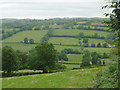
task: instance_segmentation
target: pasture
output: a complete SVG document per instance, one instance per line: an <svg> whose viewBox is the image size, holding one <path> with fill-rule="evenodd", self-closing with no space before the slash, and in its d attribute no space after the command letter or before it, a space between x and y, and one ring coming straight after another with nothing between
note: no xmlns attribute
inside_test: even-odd
<svg viewBox="0 0 120 90"><path fill-rule="evenodd" d="M79 45L78 41L79 42L80 41L76 38L72 38L66 37L53 37L51 38L50 38L49 42L53 44L57 44L61 45L59 44L64 45Z"/></svg>
<svg viewBox="0 0 120 90"><path fill-rule="evenodd" d="M106 35L110 33L108 32L99 31L89 30L85 30L71 29L64 30L62 29L57 29L59 30L54 30L53 35L56 35L60 36L64 35L65 36L76 36L80 33L83 32L85 36L86 35L94 35L94 33L96 33L101 36L108 36Z"/></svg>
<svg viewBox="0 0 120 90"><path fill-rule="evenodd" d="M20 42L24 40L24 38L26 38L27 37L29 39L33 38L32 39L36 42L34 43L40 43L41 38L47 33L47 30L42 30L38 31L23 31L16 34L2 41L5 42Z"/></svg>
<svg viewBox="0 0 120 90"><path fill-rule="evenodd" d="M47 74L33 75L25 76L17 77L13 77L3 78L2 81L3 81L2 86L4 88L81 88L92 87L93 85L93 83L92 82L94 77L98 71L101 71L105 69L105 67L100 67L98 68L83 69L68 71L64 72L52 73Z"/></svg>

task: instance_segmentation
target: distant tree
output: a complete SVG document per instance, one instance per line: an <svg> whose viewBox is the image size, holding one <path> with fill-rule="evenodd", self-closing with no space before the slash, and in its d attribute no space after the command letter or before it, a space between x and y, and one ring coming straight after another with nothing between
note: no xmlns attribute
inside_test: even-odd
<svg viewBox="0 0 120 90"><path fill-rule="evenodd" d="M98 42L97 47L101 47L101 43L99 43Z"/></svg>
<svg viewBox="0 0 120 90"><path fill-rule="evenodd" d="M96 52L92 52L91 54L92 58L92 64L95 64L93 65L97 64L99 59L98 58L98 54Z"/></svg>
<svg viewBox="0 0 120 90"><path fill-rule="evenodd" d="M80 66L81 67L83 67L90 66L91 56L89 51L86 51L84 56L83 57L82 62Z"/></svg>
<svg viewBox="0 0 120 90"><path fill-rule="evenodd" d="M95 47L95 44L93 43L92 42L91 47Z"/></svg>
<svg viewBox="0 0 120 90"><path fill-rule="evenodd" d="M2 30L2 33L4 33L4 30Z"/></svg>
<svg viewBox="0 0 120 90"><path fill-rule="evenodd" d="M80 46L83 44L81 43L83 42L79 41Z"/></svg>
<svg viewBox="0 0 120 90"><path fill-rule="evenodd" d="M103 63L104 66L106 64L104 60Z"/></svg>
<svg viewBox="0 0 120 90"><path fill-rule="evenodd" d="M108 47L108 44L107 43L103 43L103 47L106 48Z"/></svg>
<svg viewBox="0 0 120 90"><path fill-rule="evenodd" d="M88 43L88 38L84 38L83 41L83 43Z"/></svg>
<svg viewBox="0 0 120 90"><path fill-rule="evenodd" d="M29 42L30 44L34 44L34 40L32 39L30 39Z"/></svg>
<svg viewBox="0 0 120 90"><path fill-rule="evenodd" d="M28 38L24 38L24 43L27 44L29 43Z"/></svg>
<svg viewBox="0 0 120 90"><path fill-rule="evenodd" d="M5 48L5 46L2 50L2 69L4 72L11 73L13 71L19 70L18 69L18 59L16 53L12 48L9 47Z"/></svg>
<svg viewBox="0 0 120 90"><path fill-rule="evenodd" d="M69 61L68 60L66 52L61 51L63 52L59 53L58 52L58 56L59 60Z"/></svg>

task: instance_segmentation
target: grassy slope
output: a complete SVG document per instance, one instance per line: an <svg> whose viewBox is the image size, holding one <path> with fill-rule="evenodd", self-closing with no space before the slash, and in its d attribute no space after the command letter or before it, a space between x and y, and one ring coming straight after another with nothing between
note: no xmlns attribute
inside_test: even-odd
<svg viewBox="0 0 120 90"><path fill-rule="evenodd" d="M9 46L13 48L15 50L19 50L23 52L27 52L36 46L38 44L2 44L2 46Z"/></svg>
<svg viewBox="0 0 120 90"><path fill-rule="evenodd" d="M40 42L40 40L47 32L47 30L41 30L39 31L24 31L16 34L4 40L3 41L3 46L9 45L10 46L14 48L15 50L28 51L35 47L37 45L35 44L10 44L4 44L4 42L18 42L23 41L25 37L28 37L28 39L32 38L36 41L34 42ZM96 32L101 35L105 36L109 33L108 32L96 31L80 30L54 30L54 33L52 34L61 35L78 35L79 32L83 32L87 35L92 35ZM73 38L57 37L52 37L54 38L50 38L49 42L52 42L54 44L59 44L61 43L63 45L78 45L78 39ZM92 48L88 47L90 48L84 48L87 50L91 50L92 52L94 51L102 53L103 52L107 52L105 53L109 52L110 48ZM63 46L55 45L55 48L59 51L60 51L66 48L78 49L80 52L80 46ZM89 46L92 43L96 43L100 42L102 43L105 41L101 39L89 39Z"/></svg>
<svg viewBox="0 0 120 90"><path fill-rule="evenodd" d="M69 55L67 56L69 61L70 62L79 63L77 62L81 63L83 55L81 54L77 54L79 55Z"/></svg>
<svg viewBox="0 0 120 90"><path fill-rule="evenodd" d="M94 35L94 33L96 33L100 35L101 36L108 36L106 35L110 33L108 32L99 31L89 30L76 30L78 29L75 30L71 29L67 30L63 30L61 29L59 30L54 30L54 33L52 34L57 35L64 35L68 36L66 35L72 36L76 36L81 32L83 32L85 36L86 35Z"/></svg>
<svg viewBox="0 0 120 90"><path fill-rule="evenodd" d="M3 88L87 88L88 86L92 86L93 84L91 83L94 77L98 71L103 69L105 68L100 67L98 68L85 69L79 70L74 70L70 71L62 72L47 74L35 75L25 76L17 77L3 78L3 82L2 84Z"/></svg>
<svg viewBox="0 0 120 90"><path fill-rule="evenodd" d="M105 53L103 52L109 53L111 49L112 48L95 48L87 47L83 49L86 50L90 50L88 51L92 52ZM66 48L70 48L76 50L76 49L80 51L81 51L81 47L79 46L65 46L55 45L55 48L59 51L60 51Z"/></svg>
<svg viewBox="0 0 120 90"><path fill-rule="evenodd" d="M54 44L60 44L61 43L63 45L79 45L78 41L79 43L79 40L75 38L63 37L53 37L51 38L50 38L49 42L50 42Z"/></svg>
<svg viewBox="0 0 120 90"><path fill-rule="evenodd" d="M39 31L23 31L16 34L2 41L5 42L20 42L24 40L24 38L28 37L26 38L30 39L32 39L30 38L34 39L35 42L40 42L41 38L47 33L47 30L43 30Z"/></svg>
<svg viewBox="0 0 120 90"><path fill-rule="evenodd" d="M53 43L54 44L60 44L61 43L63 45L79 45L79 40L77 38L63 37L54 37L50 38L49 42ZM105 43L105 40L103 39L88 39L88 40L90 47L92 43L95 43L97 45L99 43ZM82 38L81 43L83 40Z"/></svg>

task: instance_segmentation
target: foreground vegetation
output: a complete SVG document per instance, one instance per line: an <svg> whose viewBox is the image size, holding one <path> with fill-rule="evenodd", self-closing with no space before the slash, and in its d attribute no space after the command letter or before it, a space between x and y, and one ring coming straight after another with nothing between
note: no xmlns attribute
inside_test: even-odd
<svg viewBox="0 0 120 90"><path fill-rule="evenodd" d="M34 75L27 76L15 77L3 78L3 85L2 83L3 88L81 88L92 87L93 85L93 83L92 82L94 77L98 71L101 71L105 69L106 68L101 67L99 68L84 69L76 70L68 71L64 72L52 73L48 74Z"/></svg>

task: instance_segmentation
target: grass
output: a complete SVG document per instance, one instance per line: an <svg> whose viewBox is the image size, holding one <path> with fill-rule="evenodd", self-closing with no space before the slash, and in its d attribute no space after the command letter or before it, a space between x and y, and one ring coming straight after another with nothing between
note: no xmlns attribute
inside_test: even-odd
<svg viewBox="0 0 120 90"><path fill-rule="evenodd" d="M64 45L79 45L79 41L77 38L63 37L54 37L50 38L49 42L54 44L58 44L61 45L59 44ZM101 44L105 43L105 40L103 39L88 39L89 45L90 47L92 43L95 43L97 45L99 43L103 43ZM83 42L83 38L82 40L79 40L82 42Z"/></svg>
<svg viewBox="0 0 120 90"><path fill-rule="evenodd" d="M105 43L105 40L103 39L88 39L88 42L90 46L93 42L94 43L97 45L99 43L103 43L101 44Z"/></svg>
<svg viewBox="0 0 120 90"><path fill-rule="evenodd" d="M55 44L68 45L79 45L78 41L79 43L79 40L75 38L62 37L53 37L51 38L50 38L49 42Z"/></svg>
<svg viewBox="0 0 120 90"><path fill-rule="evenodd" d="M85 36L86 35L94 35L94 33L96 33L100 35L101 36L108 36L106 35L110 33L108 32L99 31L89 30L80 30L74 29L64 30L60 29L58 30L54 30L53 34L56 35L61 35L72 36L76 36L81 32L83 32Z"/></svg>
<svg viewBox="0 0 120 90"><path fill-rule="evenodd" d="M65 65L67 68L67 70L70 70L74 68L80 68L80 65L67 64L62 64Z"/></svg>
<svg viewBox="0 0 120 90"><path fill-rule="evenodd" d="M74 55L67 55L68 59L69 62L80 63L81 63L83 55L81 54L74 54L76 55L72 54Z"/></svg>
<svg viewBox="0 0 120 90"><path fill-rule="evenodd" d="M27 52L33 48L36 48L34 47L38 44L23 44L19 43L21 44L2 44L3 48L5 46L9 46L13 48L15 50L19 50L23 52Z"/></svg>
<svg viewBox="0 0 120 90"><path fill-rule="evenodd" d="M11 44L2 42L4 43L2 44L3 48L5 46L10 46L15 50L19 50L25 52L27 52L35 47L36 47L37 44L28 44L16 43L12 44L14 43ZM103 53L106 52L104 53L109 53L111 49L112 48L100 48L94 47L96 48L87 47L83 49L85 50L89 50L91 52ZM54 45L55 49L60 52L62 50L67 48L71 48L71 49L80 51L81 53L81 47L79 46L64 46L58 45Z"/></svg>
<svg viewBox="0 0 120 90"><path fill-rule="evenodd" d="M2 81L3 81L2 83L2 87L5 88L87 88L88 86L91 87L93 86L93 83L90 82L92 82L94 77L98 71L101 71L106 68L100 67L99 68L83 69L79 70L75 70L63 72L53 73L47 74L35 75L23 76L19 77L15 77L3 78Z"/></svg>
<svg viewBox="0 0 120 90"><path fill-rule="evenodd" d="M29 40L30 39L32 38L35 42L39 43L41 39L47 32L47 30L42 30L38 31L23 31L16 34L2 41L5 42L20 42L24 40L25 37L26 39L26 36Z"/></svg>
<svg viewBox="0 0 120 90"><path fill-rule="evenodd" d="M85 50L89 50L91 52L103 53L106 52L104 53L109 53L111 49L112 48L100 48L94 47L96 48L87 47L83 49ZM81 51L81 47L79 46L66 46L54 45L57 50L60 51L66 48L70 48L74 50L78 50Z"/></svg>

